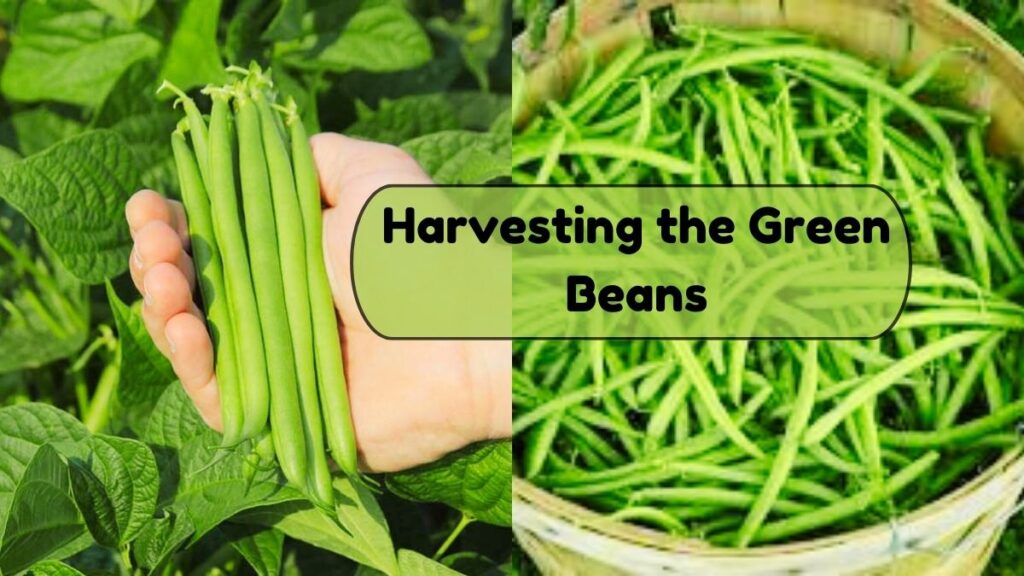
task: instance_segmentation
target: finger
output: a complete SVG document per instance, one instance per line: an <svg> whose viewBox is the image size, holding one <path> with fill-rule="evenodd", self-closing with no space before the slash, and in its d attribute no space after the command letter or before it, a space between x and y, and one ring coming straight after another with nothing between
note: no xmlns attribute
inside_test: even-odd
<svg viewBox="0 0 1024 576"><path fill-rule="evenodd" d="M177 267L186 279L190 287L194 286L195 273L192 259L185 253L179 234L172 229L170 225L161 221L151 221L136 232L134 251L131 262L132 277L136 284L137 288L142 289L141 281L149 269L158 264L169 263Z"/></svg>
<svg viewBox="0 0 1024 576"><path fill-rule="evenodd" d="M157 347L165 356L170 357L170 348L165 336L166 323L171 317L184 312L191 312L193 308L191 292L186 279L179 269L171 264L164 262L151 267L145 274L143 281L144 304L142 314L144 322Z"/></svg>
<svg viewBox="0 0 1024 576"><path fill-rule="evenodd" d="M385 185L406 184L430 184L431 180L412 156L396 146L360 140L333 133L322 133L311 137L311 145L320 180L321 193L325 202L330 206L337 206L345 193L344 201L361 207L374 192Z"/></svg>
<svg viewBox="0 0 1024 576"><path fill-rule="evenodd" d="M128 225L133 238L139 230L154 221L171 225L172 217L171 210L167 200L160 194L152 190L145 189L137 192L127 202L125 210Z"/></svg>
<svg viewBox="0 0 1024 576"><path fill-rule="evenodd" d="M193 402L204 421L212 428L217 430L221 430L221 419L219 403L219 393L214 372L214 358L212 344L205 323L193 313L178 313L167 320L165 331L165 338L169 346L171 363L183 387Z"/></svg>
<svg viewBox="0 0 1024 576"><path fill-rule="evenodd" d="M190 236L188 231L187 218L183 204L177 201L171 200L167 200L169 205L172 217L172 224L180 239L186 251L190 251Z"/></svg>
<svg viewBox="0 0 1024 576"><path fill-rule="evenodd" d="M167 199L157 192L148 189L139 191L131 197L126 205L126 216L133 239L137 232L152 222L156 221L167 224L176 231L183 246L187 249L189 245L189 236L187 226L187 221L183 205L179 202Z"/></svg>

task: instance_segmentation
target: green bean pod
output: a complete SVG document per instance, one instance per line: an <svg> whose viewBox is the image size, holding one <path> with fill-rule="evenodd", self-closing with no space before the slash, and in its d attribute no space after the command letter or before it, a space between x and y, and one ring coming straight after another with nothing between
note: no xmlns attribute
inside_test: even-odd
<svg viewBox="0 0 1024 576"><path fill-rule="evenodd" d="M215 351L215 364L221 409L223 440L225 445L234 445L241 439L243 419L235 344L224 274L215 234L210 202L198 166L181 130L172 133L172 149L177 169L182 199L188 215L188 224L193 259L199 281L203 304Z"/></svg>
<svg viewBox="0 0 1024 576"><path fill-rule="evenodd" d="M306 449L306 459L311 472L307 484L311 497L324 507L333 507L334 499L332 480L325 451L322 420L318 397L314 353L314 340L311 319L307 266L305 259L305 241L300 209L288 147L278 126L278 119L264 95L256 93L253 97L259 113L263 142L267 162L279 250L286 310L293 344L298 391Z"/></svg>
<svg viewBox="0 0 1024 576"><path fill-rule="evenodd" d="M353 476L357 474L357 451L342 357L338 322L326 268L322 235L322 221L319 182L308 137L301 120L293 114L289 121L296 190L298 196L306 238L306 267L309 278L309 292L320 400L328 445L333 459L346 474Z"/></svg>
<svg viewBox="0 0 1024 576"><path fill-rule="evenodd" d="M242 439L254 438L265 428L269 411L267 366L259 310L257 306L248 256L248 250L243 232L236 191L230 106L227 93L213 91L209 134L210 156L210 183L209 190L215 235L223 264L232 324L236 337L236 349L240 358L243 353L246 361L238 361L240 389L243 412Z"/></svg>
<svg viewBox="0 0 1024 576"><path fill-rule="evenodd" d="M178 101L182 104L191 137L192 144L195 151L195 159L200 173L204 182L209 186L211 177L209 167L210 163L209 152L209 139L208 128L195 102L184 93L180 88L165 80L158 89L158 93L168 89L178 97Z"/></svg>
<svg viewBox="0 0 1024 576"><path fill-rule="evenodd" d="M270 399L274 409L270 411L271 432L279 463L287 479L296 486L305 486L307 469L305 439L296 375L292 338L285 306L285 295L278 252L279 248L265 152L261 135L259 112L247 89L237 91L235 102L239 148L240 179L243 199L243 209L255 290L267 359Z"/></svg>

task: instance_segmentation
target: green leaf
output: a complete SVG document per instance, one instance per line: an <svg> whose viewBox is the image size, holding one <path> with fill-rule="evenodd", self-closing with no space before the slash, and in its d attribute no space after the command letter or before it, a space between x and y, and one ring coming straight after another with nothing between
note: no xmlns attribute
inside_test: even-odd
<svg viewBox="0 0 1024 576"><path fill-rule="evenodd" d="M412 95L395 100L383 99L376 111L367 111L344 132L349 135L394 144L399 144L420 136L442 131L459 129L474 130L486 130L501 111L508 109L509 97L476 92L456 92L443 94Z"/></svg>
<svg viewBox="0 0 1024 576"><path fill-rule="evenodd" d="M299 38L302 34L302 19L307 9L307 2L303 0L281 0L280 8L262 36L263 40L276 41L285 41Z"/></svg>
<svg viewBox="0 0 1024 576"><path fill-rule="evenodd" d="M399 98L414 94L426 94L442 92L450 89L457 79L464 71L458 44L450 39L440 38L434 45L434 56L424 65L406 70L388 73L376 73L359 70L355 70L345 74L341 80L330 88L347 99L358 99L374 105L383 98Z"/></svg>
<svg viewBox="0 0 1024 576"><path fill-rule="evenodd" d="M361 118L344 131L347 135L397 145L416 137L438 131L458 128L458 120L454 109L443 94L409 96L395 101L382 100L379 110Z"/></svg>
<svg viewBox="0 0 1024 576"><path fill-rule="evenodd" d="M284 534L278 530L251 526L246 526L230 522L222 525L218 528L230 543L243 557L259 576L277 576L280 572L283 555Z"/></svg>
<svg viewBox="0 0 1024 576"><path fill-rule="evenodd" d="M176 169L168 140L180 117L180 112L173 109L168 102L156 100L155 93L159 77L157 63L153 60L145 60L137 63L127 70L118 81L101 107L91 126L97 128L109 128L121 134L130 146L140 169L140 184L144 187L159 191L171 197L178 197Z"/></svg>
<svg viewBox="0 0 1024 576"><path fill-rule="evenodd" d="M338 514L336 520L305 502L294 502L250 510L235 519L238 521L276 528L288 536L341 555L390 575L399 573L393 547L386 520L372 493L364 487L356 485L346 478L336 478L334 482L338 504Z"/></svg>
<svg viewBox="0 0 1024 576"><path fill-rule="evenodd" d="M114 507L111 497L105 490L101 481L85 466L77 466L71 465L71 480L74 499L82 511L85 523L90 533L97 543L106 547L113 547L117 546L119 539Z"/></svg>
<svg viewBox="0 0 1024 576"><path fill-rule="evenodd" d="M10 148L0 145L0 166L12 163L18 161L23 157L18 152Z"/></svg>
<svg viewBox="0 0 1024 576"><path fill-rule="evenodd" d="M145 525L132 546L135 561L138 566L152 572L187 541L194 532L194 528L187 518L180 517L170 511L163 511L161 516L153 519Z"/></svg>
<svg viewBox="0 0 1024 576"><path fill-rule="evenodd" d="M513 125L513 117L511 107L496 117L489 128L490 133L506 138L511 138L511 136Z"/></svg>
<svg viewBox="0 0 1024 576"><path fill-rule="evenodd" d="M193 540L198 539L222 522L240 512L256 507L301 499L302 495L295 489L284 484L277 468L260 470L246 476L246 459L252 451L251 441L232 447L222 447L220 435L205 426L179 385L171 385L156 406L145 438L157 456L162 477L158 503L194 527Z"/></svg>
<svg viewBox="0 0 1024 576"><path fill-rule="evenodd" d="M0 126L0 142L19 151L22 156L30 156L83 131L81 122L46 106L40 106L26 110L20 111L8 117Z"/></svg>
<svg viewBox="0 0 1024 576"><path fill-rule="evenodd" d="M262 21L259 16L259 12L264 4L263 0L239 0L227 24L223 46L226 59L230 62L243 63L261 57L263 45L260 38L262 31ZM280 69L275 66L276 73Z"/></svg>
<svg viewBox="0 0 1024 576"><path fill-rule="evenodd" d="M250 441L231 447L221 447L221 436L204 425L180 386L173 385L168 387L154 409L150 424L144 436L156 456L161 476L158 507L164 511L164 515L148 523L137 538L136 553L140 563L149 568L155 567L186 542L194 542L229 518L252 508L299 500L303 497L298 491L284 484L277 468L260 470L246 476L245 462L252 449Z"/></svg>
<svg viewBox="0 0 1024 576"><path fill-rule="evenodd" d="M488 67L501 48L504 35L503 23L507 4L507 0L493 0L489 2L467 2L465 11L457 21L451 22L441 17L433 18L430 22L431 28L458 41L460 45L460 50L466 65L473 74L482 90L488 91L490 87Z"/></svg>
<svg viewBox="0 0 1024 576"><path fill-rule="evenodd" d="M226 78L216 37L221 0L189 0L183 11L177 27L171 41L160 76L184 90L209 83L223 83Z"/></svg>
<svg viewBox="0 0 1024 576"><path fill-rule="evenodd" d="M3 448L3 456L0 460L0 543L4 537L4 529L20 480L41 446L51 444L72 447L78 442L88 437L88 431L81 423L69 414L49 405L33 403L0 408L0 444Z"/></svg>
<svg viewBox="0 0 1024 576"><path fill-rule="evenodd" d="M124 23L110 20L109 16L83 0L29 0L23 4L12 35L12 48L0 75L0 89L10 100L31 101L49 100L85 106L95 106L101 102L122 72L135 61L155 55L161 46L156 39Z"/></svg>
<svg viewBox="0 0 1024 576"><path fill-rule="evenodd" d="M155 0L89 0L93 5L114 17L133 24L144 16L152 9Z"/></svg>
<svg viewBox="0 0 1024 576"><path fill-rule="evenodd" d="M138 306L129 307L123 303L108 282L106 290L121 346L121 369L117 390L118 398L123 406L150 411L169 385L177 379L169 362L156 347L147 331Z"/></svg>
<svg viewBox="0 0 1024 576"><path fill-rule="evenodd" d="M482 184L497 177L506 176L511 173L511 150L508 138L502 135L456 130L449 130L426 135L403 143L402 148L414 156L427 173L439 184Z"/></svg>
<svg viewBox="0 0 1024 576"><path fill-rule="evenodd" d="M82 572L58 560L47 560L35 564L30 568L28 574L31 576L85 576Z"/></svg>
<svg viewBox="0 0 1024 576"><path fill-rule="evenodd" d="M178 384L166 386L151 414L143 438L147 444L178 450L194 439L199 437L208 430L183 388Z"/></svg>
<svg viewBox="0 0 1024 576"><path fill-rule="evenodd" d="M85 531L82 519L72 497L68 468L56 450L48 444L40 447L26 467L13 495L0 550L0 572L13 574L25 569L38 561L47 559L55 552L79 540Z"/></svg>
<svg viewBox="0 0 1024 576"><path fill-rule="evenodd" d="M131 439L96 434L87 441L91 453L84 459L74 459L70 461L74 494L91 533L100 544L112 547L125 544L133 540L152 517L155 510L159 481L159 475L153 454L145 444Z"/></svg>
<svg viewBox="0 0 1024 576"><path fill-rule="evenodd" d="M458 576L460 573L447 567L440 563L412 550L403 549L398 552L398 563L402 574L414 574L418 576Z"/></svg>
<svg viewBox="0 0 1024 576"><path fill-rule="evenodd" d="M395 5L381 5L359 10L348 22L336 38L318 37L310 51L289 60L292 65L305 68L320 68L338 72L344 72L357 69L375 72L389 72L415 68L429 61L432 56L432 48L428 37L416 19L403 8Z"/></svg>
<svg viewBox="0 0 1024 576"><path fill-rule="evenodd" d="M511 441L484 443L470 446L437 461L411 470L387 475L386 482L388 488L399 496L416 501L441 502L459 510L477 520L502 526L509 526L511 522L511 484L512 458Z"/></svg>
<svg viewBox="0 0 1024 576"><path fill-rule="evenodd" d="M122 136L112 131L97 130L67 140L20 162L0 167L0 195L26 216L40 234L55 251L69 271L85 282L95 283L119 274L126 268L131 239L123 215L125 202L139 187L139 176L134 157Z"/></svg>
<svg viewBox="0 0 1024 576"><path fill-rule="evenodd" d="M193 539L197 539L222 522L238 513L255 507L302 499L301 493L282 482L277 469L258 471L253 479L246 478L243 465L250 446L241 446L229 449L220 448L221 435L209 430L202 435L186 443L181 450L178 461L181 474L177 488L169 504L180 515L189 519L196 529Z"/></svg>

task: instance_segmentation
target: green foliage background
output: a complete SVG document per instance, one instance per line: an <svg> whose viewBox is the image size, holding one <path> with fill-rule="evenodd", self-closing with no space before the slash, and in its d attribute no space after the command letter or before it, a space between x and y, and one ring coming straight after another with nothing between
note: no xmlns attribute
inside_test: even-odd
<svg viewBox="0 0 1024 576"><path fill-rule="evenodd" d="M155 90L164 77L195 93L204 84L224 81L223 65L257 61L272 68L279 89L297 100L309 131L330 130L400 145L414 155L442 183L506 177L509 169L510 5L501 0L0 0L0 573L71 574L433 574L514 573L510 497L511 443L473 446L428 467L383 478L377 493L338 476L339 508L331 515L314 508L282 481L278 470L253 460L248 446L218 450L219 437L202 424L167 364L146 335L135 293L125 275L131 240L122 214L126 199L143 186L175 196L178 190L168 138L180 114ZM475 519L435 561L431 558L464 517Z"/></svg>

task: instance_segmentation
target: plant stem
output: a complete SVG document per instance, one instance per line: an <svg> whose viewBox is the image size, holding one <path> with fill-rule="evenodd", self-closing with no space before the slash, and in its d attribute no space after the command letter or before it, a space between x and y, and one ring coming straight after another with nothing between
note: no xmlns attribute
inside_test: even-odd
<svg viewBox="0 0 1024 576"><path fill-rule="evenodd" d="M467 526L475 520L471 517L463 512L458 523L446 539L437 550L433 556L433 560L438 560L445 554L452 544Z"/></svg>
<svg viewBox="0 0 1024 576"><path fill-rule="evenodd" d="M109 405L117 386L120 374L121 360L121 350L119 346L112 360L104 369L100 376L97 387L87 413L83 415L83 423L89 431L95 433L101 431L109 421Z"/></svg>

